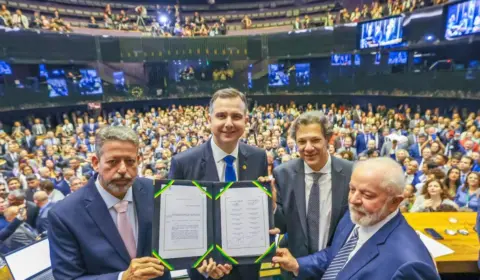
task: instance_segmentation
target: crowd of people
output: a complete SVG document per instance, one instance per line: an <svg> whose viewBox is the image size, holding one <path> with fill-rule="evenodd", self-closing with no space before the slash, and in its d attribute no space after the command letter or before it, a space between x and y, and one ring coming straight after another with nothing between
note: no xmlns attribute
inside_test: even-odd
<svg viewBox="0 0 480 280"><path fill-rule="evenodd" d="M73 31L71 24L65 21L60 15L58 10L55 9L53 17L49 18L45 15L41 15L37 10L30 18L23 14L22 9L16 9L14 14L12 14L5 4L2 4L0 10L0 26L9 28L28 29L38 29L54 31L63 32L69 32Z"/></svg>
<svg viewBox="0 0 480 280"><path fill-rule="evenodd" d="M268 162L268 175L272 175L275 168L299 156L297 142L287 134L292 123L302 112L318 110L324 113L332 125L332 136L328 142L328 151L332 156L354 161L359 161L375 157L391 157L403 166L408 185L405 189L405 200L402 204L402 211L418 212L429 211L476 211L479 206L478 198L474 195L479 190L480 152L480 115L473 113L462 115L454 109L450 115L441 115L438 109L416 112L406 105L397 108L375 107L370 104L366 107L337 104L323 104L315 108L313 104L299 105L292 101L289 105L272 104L260 105L251 109L248 123L240 141L266 150ZM93 173L92 158L95 154L95 133L101 128L107 126L125 126L135 129L140 141L138 174L143 177L161 179L167 177L172 157L208 141L211 134L208 118L210 108L203 106L172 106L168 108L152 108L147 112L128 108L124 113L114 112L104 115L65 115L63 122L56 125L50 120L47 124L39 118L27 121L17 120L9 129L5 124L0 132L0 196L3 212L12 206L18 206L12 200L24 201L37 215L45 206L41 203L47 198L50 205L62 199L86 184ZM45 228L32 217L29 225L34 228Z"/></svg>

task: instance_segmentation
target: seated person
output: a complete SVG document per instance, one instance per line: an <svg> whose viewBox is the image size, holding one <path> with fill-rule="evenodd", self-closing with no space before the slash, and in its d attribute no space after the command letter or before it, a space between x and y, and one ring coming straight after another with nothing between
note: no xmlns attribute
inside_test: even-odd
<svg viewBox="0 0 480 280"><path fill-rule="evenodd" d="M416 198L414 203L409 212L438 212L439 210L444 209L439 207L443 205L448 205L458 209L458 206L453 201L448 198L448 190L444 184L442 180L437 179L433 178L426 182L420 195Z"/></svg>
<svg viewBox="0 0 480 280"><path fill-rule="evenodd" d="M459 210L470 211L477 211L479 204L478 191L480 182L479 173L475 172L470 172L467 176L464 185L459 188L456 195L454 200L457 205L462 208Z"/></svg>
<svg viewBox="0 0 480 280"><path fill-rule="evenodd" d="M400 210L402 213L405 212L409 212L409 211L413 205L416 199L415 192L416 194L416 190L414 186L409 184L405 187L403 195L404 195L404 199L400 205Z"/></svg>

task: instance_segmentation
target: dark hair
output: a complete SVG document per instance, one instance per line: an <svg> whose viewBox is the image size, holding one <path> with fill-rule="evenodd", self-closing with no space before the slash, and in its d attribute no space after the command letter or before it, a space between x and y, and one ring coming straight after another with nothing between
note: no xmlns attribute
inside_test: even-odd
<svg viewBox="0 0 480 280"><path fill-rule="evenodd" d="M46 191L48 193L49 193L54 190L54 185L52 181L48 180L44 180L40 182L40 189Z"/></svg>
<svg viewBox="0 0 480 280"><path fill-rule="evenodd" d="M471 167L474 163L474 161L472 157L464 155L461 159L465 158L469 160L470 160L470 165Z"/></svg>
<svg viewBox="0 0 480 280"><path fill-rule="evenodd" d="M7 180L7 184L8 184L12 181L16 181L20 183L21 185L21 182L19 178L15 177L12 177Z"/></svg>
<svg viewBox="0 0 480 280"><path fill-rule="evenodd" d="M328 120L325 116L321 111L312 111L301 114L299 117L297 117L291 126L289 134L292 139L296 139L296 134L299 126L302 125L316 124L320 125L323 136L328 143L333 132L332 126L330 124Z"/></svg>
<svg viewBox="0 0 480 280"><path fill-rule="evenodd" d="M459 168L457 167L451 167L447 173L446 178L445 176L444 184L448 187L446 188L450 188L450 181L449 177L451 172L454 170L457 170L461 175L461 172ZM459 186L460 188L461 182L460 175L459 177L455 182L455 193L457 190Z"/></svg>
<svg viewBox="0 0 480 280"><path fill-rule="evenodd" d="M245 105L245 114L248 110L248 108L246 96L241 92L236 89L232 88L224 88L226 89L221 89L215 92L212 97L209 104L209 110L211 115L213 112L213 105L216 100L220 98L224 99L233 98L240 98Z"/></svg>

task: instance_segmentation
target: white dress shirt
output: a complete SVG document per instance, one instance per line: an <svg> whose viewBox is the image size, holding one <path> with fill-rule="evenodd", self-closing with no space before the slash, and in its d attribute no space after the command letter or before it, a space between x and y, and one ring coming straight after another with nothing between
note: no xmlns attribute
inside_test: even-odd
<svg viewBox="0 0 480 280"><path fill-rule="evenodd" d="M331 219L332 203L332 190L331 167L331 159L330 154L326 163L324 167L318 172L313 171L306 163L304 163L305 175L305 194L306 212L308 215L308 204L309 198L313 183L313 173L323 173L319 180L319 192L320 196L319 205L320 209L319 234L319 246L318 251L323 249L327 246L329 232Z"/></svg>
<svg viewBox="0 0 480 280"><path fill-rule="evenodd" d="M115 225L118 227L117 222L117 212L114 207L120 200L108 192L101 186L98 177L95 183L97 189L105 203ZM130 187L127 192L123 200L130 202L128 204L127 215L133 231L134 233L134 238L137 245L138 245L138 220L136 215L135 206L133 199L132 187Z"/></svg>
<svg viewBox="0 0 480 280"><path fill-rule="evenodd" d="M216 168L218 175L219 180L222 182L226 181L225 180L225 175L226 163L223 159L228 155L231 155L235 157L233 164L236 173L236 177L237 181L239 180L238 163L238 144L232 153L228 154L221 149L221 148L217 146L213 139L210 141L213 154L214 160L216 164Z"/></svg>
<svg viewBox="0 0 480 280"><path fill-rule="evenodd" d="M398 209L396 210L381 221L371 226L367 226L367 227L357 225L354 227L358 227L358 240L356 245L352 252L351 252L345 265L350 261L353 257L370 238L376 233L386 224L398 214L399 210ZM351 234L350 232L349 240L351 237L352 232L353 234L353 229Z"/></svg>

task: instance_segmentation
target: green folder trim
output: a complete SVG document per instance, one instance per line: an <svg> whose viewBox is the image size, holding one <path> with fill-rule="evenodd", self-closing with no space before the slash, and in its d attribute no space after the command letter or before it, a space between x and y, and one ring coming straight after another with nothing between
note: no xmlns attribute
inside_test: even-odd
<svg viewBox="0 0 480 280"><path fill-rule="evenodd" d="M208 255L209 254L211 254L209 253L215 249L213 248L215 248L213 244L212 244L206 252L193 264L192 268L196 268Z"/></svg>
<svg viewBox="0 0 480 280"><path fill-rule="evenodd" d="M152 250L152 254L159 260L160 260L163 265L171 271L175 270L174 269L174 267L167 262L167 261L160 257L158 253L154 250Z"/></svg>
<svg viewBox="0 0 480 280"><path fill-rule="evenodd" d="M218 194L217 195L215 198L215 200L218 200L225 191L226 193L226 189L227 190L232 186L234 182L231 182L227 184L222 191Z"/></svg>
<svg viewBox="0 0 480 280"><path fill-rule="evenodd" d="M175 180L170 180L167 184L166 186L161 189L156 193L154 194L154 198L157 198L159 196L173 184Z"/></svg>
<svg viewBox="0 0 480 280"><path fill-rule="evenodd" d="M209 198L212 199L212 195L210 193L203 189L203 188L200 184L195 181L192 181L193 184L201 191Z"/></svg>
<svg viewBox="0 0 480 280"><path fill-rule="evenodd" d="M261 190L267 194L267 197L268 195L271 199L272 197L272 195L270 191L267 190L269 189L267 189L257 181L253 181L251 182Z"/></svg>
<svg viewBox="0 0 480 280"><path fill-rule="evenodd" d="M258 263L263 260L263 258L267 256L275 247L275 242L273 242L270 246L261 256L256 259L254 263Z"/></svg>
<svg viewBox="0 0 480 280"><path fill-rule="evenodd" d="M233 264L238 265L238 261L237 261L233 258L228 255L217 243L216 248L227 260L228 260Z"/></svg>

